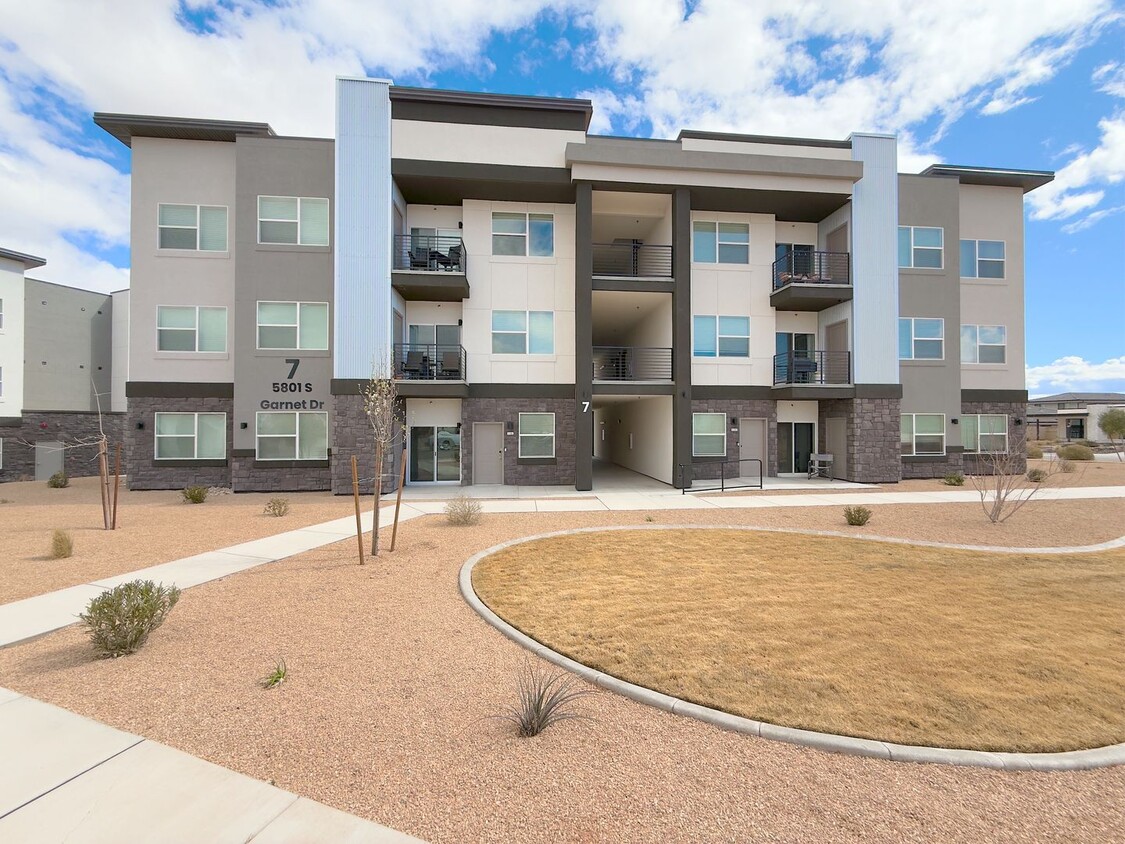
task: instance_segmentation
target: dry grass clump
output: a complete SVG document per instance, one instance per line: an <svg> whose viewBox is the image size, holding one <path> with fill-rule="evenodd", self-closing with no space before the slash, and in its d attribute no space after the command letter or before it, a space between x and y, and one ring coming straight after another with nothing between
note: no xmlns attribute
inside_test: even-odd
<svg viewBox="0 0 1125 844"><path fill-rule="evenodd" d="M1028 470L1026 474L1028 480L1034 483L1040 483L1048 478L1048 473L1046 470L1039 468L1033 468Z"/></svg>
<svg viewBox="0 0 1125 844"><path fill-rule="evenodd" d="M48 488L65 488L69 486L69 479L65 472L60 471L54 474L48 479L47 484Z"/></svg>
<svg viewBox="0 0 1125 844"><path fill-rule="evenodd" d="M1042 448L1036 445L1028 445L1027 450L1027 457L1033 459L1043 459L1043 452Z"/></svg>
<svg viewBox="0 0 1125 844"><path fill-rule="evenodd" d="M166 587L149 580L136 580L119 585L90 600L86 611L79 616L89 632L92 643L99 656L110 658L131 654L143 646L151 632L161 625L180 597L181 590L174 586Z"/></svg>
<svg viewBox="0 0 1125 844"><path fill-rule="evenodd" d="M949 486L963 486L965 482L965 478L963 474L959 472L951 473L944 476L942 480L942 484Z"/></svg>
<svg viewBox="0 0 1125 844"><path fill-rule="evenodd" d="M540 540L505 549L479 562L473 573L474 588L491 609L534 639L595 669L653 689L750 718L793 727L906 743L989 750L1059 751L1125 742L1125 679L1121 666L1121 608L1125 603L1125 556L1120 551L1071 555L989 554L835 538L736 530L684 530L585 533Z"/></svg>
<svg viewBox="0 0 1125 844"><path fill-rule="evenodd" d="M444 513L449 524L456 526L471 526L476 524L480 521L481 513L481 505L474 499L462 495L449 501L444 508Z"/></svg>
<svg viewBox="0 0 1125 844"><path fill-rule="evenodd" d="M284 659L279 659L272 670L261 679L261 685L266 689L272 689L281 685L287 678L287 666Z"/></svg>
<svg viewBox="0 0 1125 844"><path fill-rule="evenodd" d="M209 488L202 486L194 485L185 488L182 492L183 500L188 503L195 504L203 503L206 499L209 493Z"/></svg>
<svg viewBox="0 0 1125 844"><path fill-rule="evenodd" d="M870 519L872 512L869 508L862 506L844 506L844 516L848 525L855 526L865 526Z"/></svg>
<svg viewBox="0 0 1125 844"><path fill-rule="evenodd" d="M1074 461L1090 461L1094 460L1094 452L1090 447L1081 444L1074 443L1060 446L1056 450L1057 458Z"/></svg>
<svg viewBox="0 0 1125 844"><path fill-rule="evenodd" d="M586 717L573 710L574 703L581 698L593 694L594 690L583 687L578 679L562 671L550 672L540 664L533 664L528 659L521 668L517 678L518 694L517 703L507 708L500 718L514 724L520 737L534 737L556 723Z"/></svg>
<svg viewBox="0 0 1125 844"><path fill-rule="evenodd" d="M63 559L71 557L73 554L74 546L73 539L70 533L64 530L56 529L52 535L50 554L53 559Z"/></svg>
<svg viewBox="0 0 1125 844"><path fill-rule="evenodd" d="M281 497L273 497L267 502L264 508L264 515L280 518L286 516L290 511L290 504L289 499Z"/></svg>

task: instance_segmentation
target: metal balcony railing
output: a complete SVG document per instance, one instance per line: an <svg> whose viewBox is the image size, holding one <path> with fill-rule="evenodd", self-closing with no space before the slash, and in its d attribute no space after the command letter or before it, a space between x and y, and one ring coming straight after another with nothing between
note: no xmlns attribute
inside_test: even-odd
<svg viewBox="0 0 1125 844"><path fill-rule="evenodd" d="M672 382L672 348L665 348L594 346L593 351L593 379L600 381L649 381Z"/></svg>
<svg viewBox="0 0 1125 844"><path fill-rule="evenodd" d="M466 381L466 353L461 345L403 343L393 345L394 378L401 380L461 381Z"/></svg>
<svg viewBox="0 0 1125 844"><path fill-rule="evenodd" d="M850 351L794 351L774 356L774 385L845 385L851 383L850 362Z"/></svg>
<svg viewBox="0 0 1125 844"><path fill-rule="evenodd" d="M462 238L454 236L419 235L395 235L393 241L393 269L436 272L466 273L466 256Z"/></svg>
<svg viewBox="0 0 1125 844"><path fill-rule="evenodd" d="M672 278L672 247L668 245L654 245L626 242L617 243L592 243L593 259L593 276L601 276L636 278Z"/></svg>
<svg viewBox="0 0 1125 844"><path fill-rule="evenodd" d="M850 254L845 252L791 251L773 263L773 289L777 290L788 284L829 284L846 285L851 284L850 275Z"/></svg>

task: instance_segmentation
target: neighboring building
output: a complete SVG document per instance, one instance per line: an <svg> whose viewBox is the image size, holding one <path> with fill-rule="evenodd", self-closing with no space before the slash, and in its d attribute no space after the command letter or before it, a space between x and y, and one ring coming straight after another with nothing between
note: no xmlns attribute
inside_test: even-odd
<svg viewBox="0 0 1125 844"><path fill-rule="evenodd" d="M0 248L0 480L43 479L63 469L71 476L97 475L96 450L91 446L74 447L99 435L99 399L101 424L112 444L123 442L124 396L112 396L114 323L128 320L128 291L107 295L24 277L26 271L44 266L43 259Z"/></svg>
<svg viewBox="0 0 1125 844"><path fill-rule="evenodd" d="M610 462L677 486L720 473L802 474L813 452L832 452L836 476L869 483L942 475L974 465L970 454L1006 449L1021 438L1024 413L1023 194L1053 178L1044 172L937 166L918 176L898 176L895 137L861 134L833 141L683 131L675 141L589 136L590 101L399 88L377 80L339 79L336 141L276 136L268 124L100 114L95 122L132 149L132 302L128 393L129 481L133 488L175 488L191 483L231 485L235 490L350 489L350 457L370 462L373 448L358 392L373 370L395 377L403 398L410 483L564 484L590 490L599 465Z"/></svg>
<svg viewBox="0 0 1125 844"><path fill-rule="evenodd" d="M1101 414L1112 408L1125 408L1125 393L1089 393L1069 392L1030 399L1027 412L1030 438L1044 440L1087 440L1109 443L1109 438L1096 423Z"/></svg>

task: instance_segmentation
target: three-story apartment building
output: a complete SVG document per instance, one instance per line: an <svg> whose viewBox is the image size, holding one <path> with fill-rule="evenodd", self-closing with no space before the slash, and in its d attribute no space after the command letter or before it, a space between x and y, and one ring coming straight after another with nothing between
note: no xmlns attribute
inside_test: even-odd
<svg viewBox="0 0 1125 844"><path fill-rule="evenodd" d="M1023 194L1051 179L1051 173L939 166L917 176L898 176L894 137L864 134L832 141L682 131L675 141L593 136L590 101L411 89L371 79L339 79L335 140L277 137L267 124L99 114L94 119L133 150L131 346L128 393L129 479L133 489L220 483L241 490L350 489L350 457L369 462L373 451L359 391L372 373L395 378L402 401L409 483L595 485L597 465L615 464L678 487L719 474L801 474L813 452L832 452L837 477L883 483L959 470L972 455L1007 449L1019 438L1026 402L1023 369Z"/></svg>

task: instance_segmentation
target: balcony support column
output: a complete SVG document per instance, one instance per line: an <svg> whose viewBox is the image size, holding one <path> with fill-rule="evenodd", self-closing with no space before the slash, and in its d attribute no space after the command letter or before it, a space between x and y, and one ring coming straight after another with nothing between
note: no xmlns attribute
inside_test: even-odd
<svg viewBox="0 0 1125 844"><path fill-rule="evenodd" d="M579 181L576 186L575 283L575 490L587 491L592 489L594 433L592 394L593 390L592 298L593 281L592 183Z"/></svg>
<svg viewBox="0 0 1125 844"><path fill-rule="evenodd" d="M673 292L672 296L673 326L672 376L674 384L673 399L673 460L672 473L674 486L691 487L692 440L691 330L692 326L691 295L691 210L690 191L686 188L676 188L672 194ZM678 467L682 464L687 468L682 485Z"/></svg>

